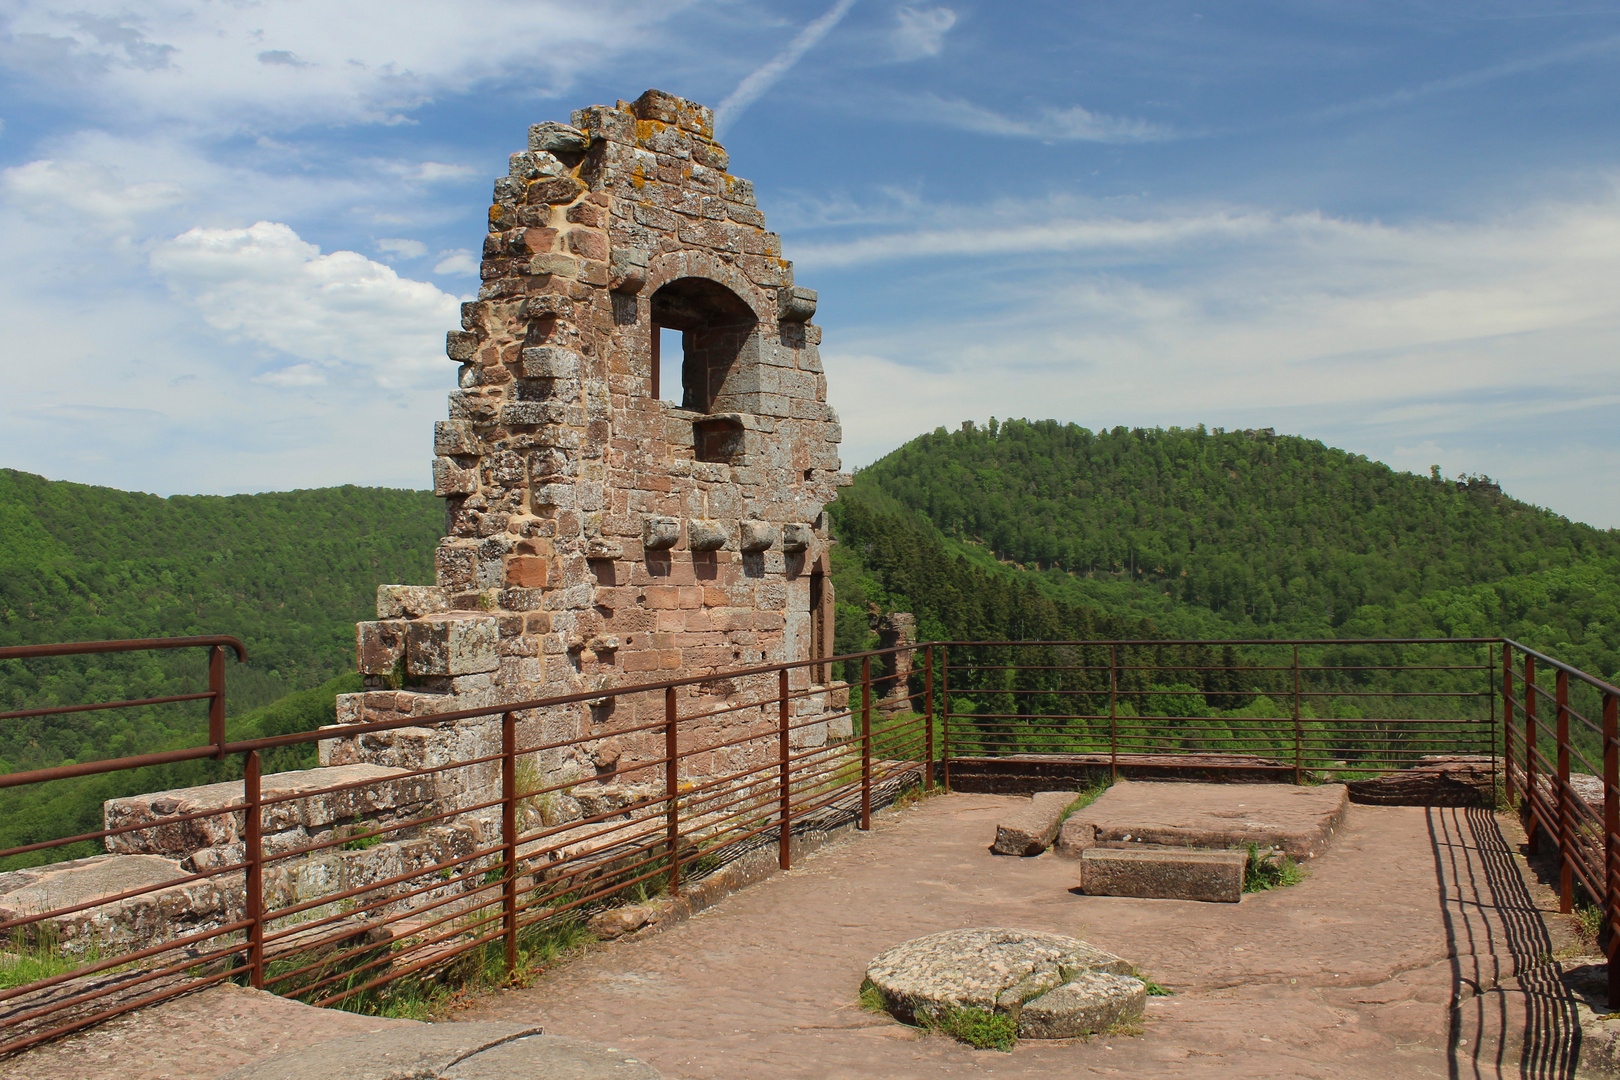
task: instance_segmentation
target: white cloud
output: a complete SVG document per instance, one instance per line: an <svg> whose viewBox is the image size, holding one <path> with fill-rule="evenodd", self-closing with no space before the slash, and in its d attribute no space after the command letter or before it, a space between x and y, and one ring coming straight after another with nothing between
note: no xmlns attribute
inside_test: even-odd
<svg viewBox="0 0 1620 1080"><path fill-rule="evenodd" d="M264 373L253 377L253 382L276 386L295 388L327 384L325 375L311 364L303 363Z"/></svg>
<svg viewBox="0 0 1620 1080"><path fill-rule="evenodd" d="M945 37L957 22L958 17L952 9L943 7L919 8L905 6L896 10L896 25L890 37L897 59L904 61L936 56L942 51Z"/></svg>
<svg viewBox="0 0 1620 1080"><path fill-rule="evenodd" d="M428 161L410 166L392 163L383 167L383 171L397 175L404 179L429 184L434 183L466 180L479 176L482 171L471 166Z"/></svg>
<svg viewBox="0 0 1620 1080"><path fill-rule="evenodd" d="M806 53L823 39L844 17L853 5L854 0L836 0L833 6L819 17L805 26L781 52L746 76L716 109L715 128L717 137L722 137L731 124L756 100L764 94L792 68Z"/></svg>
<svg viewBox="0 0 1620 1080"><path fill-rule="evenodd" d="M477 276L480 271L480 264L471 251L466 249L456 249L440 253L440 261L434 265L433 272L441 274L457 274Z"/></svg>
<svg viewBox="0 0 1620 1080"><path fill-rule="evenodd" d="M47 83L107 116L162 116L227 127L388 120L441 94L463 92L481 82L523 72L541 90L566 86L580 69L645 42L648 28L688 6L680 1L614 0L587 5L555 0L469 0L451 5L424 0L354 0L339 4L310 0L280 0L273 4L198 4L184 0L159 0L141 5L137 17L123 0L23 0L12 5L0 45L0 65Z"/></svg>
<svg viewBox="0 0 1620 1080"><path fill-rule="evenodd" d="M1049 141L1084 141L1121 144L1159 141L1176 137L1170 128L1139 119L1117 117L1090 111L1078 105L1060 109L1044 105L1028 114L1008 115L962 99L927 94L910 98L907 102L911 110L922 120L985 135L1026 137Z"/></svg>
<svg viewBox="0 0 1620 1080"><path fill-rule="evenodd" d="M137 219L179 206L188 198L185 188L176 182L162 180L132 183L123 182L115 169L82 160L63 161L42 159L0 171L0 197L38 217L88 224L87 218L100 225L130 226Z"/></svg>
<svg viewBox="0 0 1620 1080"><path fill-rule="evenodd" d="M377 249L385 253L395 255L404 259L416 259L425 256L428 249L424 243L413 239L395 238L384 238L376 241Z"/></svg>
<svg viewBox="0 0 1620 1080"><path fill-rule="evenodd" d="M232 340L248 342L303 362L308 374L285 376L281 385L306 385L318 368L363 369L379 383L393 387L413 383L426 371L443 368L442 337L446 328L456 326L457 300L428 283L402 278L392 269L349 250L322 254L284 224L261 221L245 229L193 228L154 250L150 264L178 295L197 307L206 322Z"/></svg>

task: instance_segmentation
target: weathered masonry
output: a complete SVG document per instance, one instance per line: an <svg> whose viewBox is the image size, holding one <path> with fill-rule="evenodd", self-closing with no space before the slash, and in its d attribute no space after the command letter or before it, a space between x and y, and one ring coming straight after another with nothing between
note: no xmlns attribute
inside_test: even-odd
<svg viewBox="0 0 1620 1080"><path fill-rule="evenodd" d="M826 398L813 291L797 287L777 236L767 231L749 182L730 174L710 109L652 89L634 101L577 110L571 124L539 123L494 189L478 300L462 305L462 328L448 333L447 354L461 366L446 421L437 424L433 478L448 517L433 587L383 586L376 621L359 625L357 654L368 690L339 700L339 721L388 720L831 654L831 603L824 508L847 478L839 469L840 425ZM525 717L527 746L601 732L592 761L545 761L587 777L618 772L663 753L652 734L614 738L614 732L663 715L663 696ZM465 727L455 731L412 729L325 744L322 762L412 765L451 749L472 750L494 734ZM717 678L680 701L682 715L728 708L756 688ZM796 671L799 716L828 711L833 691ZM661 330L680 333L679 386L660 384L660 359ZM715 732L760 718L745 710L715 716ZM832 735L821 726L798 734L808 745Z"/></svg>

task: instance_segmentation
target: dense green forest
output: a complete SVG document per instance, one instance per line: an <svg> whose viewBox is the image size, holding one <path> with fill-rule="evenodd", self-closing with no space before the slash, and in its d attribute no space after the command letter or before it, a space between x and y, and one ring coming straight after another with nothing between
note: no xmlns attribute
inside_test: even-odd
<svg viewBox="0 0 1620 1080"><path fill-rule="evenodd" d="M432 551L442 525L442 506L430 493L351 487L236 496L156 496L54 481L0 469L0 645L133 637L232 634L247 644L248 663L227 662L228 711L237 716L352 670L354 622L372 615L377 583L432 581ZM0 662L0 711L188 692L205 689L205 660L201 650ZM192 705L7 721L0 725L0 772L141 752L205 731L203 706Z"/></svg>
<svg viewBox="0 0 1620 1080"><path fill-rule="evenodd" d="M1095 433L1068 423L993 420L919 437L861 472L829 511L843 544L834 552L840 614L853 618L867 602L913 609L930 632L974 639L990 625L949 596L974 573L1012 575L1004 589L1038 588L1062 610L1108 611L1110 620L1148 620L1169 636L1512 636L1605 676L1620 671L1620 533L1579 524L1507 496L1485 477L1418 477L1308 439L1257 432L1121 428ZM841 644L863 644L862 626L840 627Z"/></svg>
<svg viewBox="0 0 1620 1080"><path fill-rule="evenodd" d="M1510 635L1610 678L1620 675L1620 534L1584 526L1509 497L1485 477L1414 476L1304 438L1200 429L1090 431L1058 422L995 422L922 436L861 472L831 507L837 652L870 648L869 609L913 611L925 639L1010 640ZM249 663L227 665L233 737L300 731L331 721L334 694L353 688L353 622L370 616L378 582L428 582L442 508L429 493L351 487L246 496L160 498L0 471L0 644L228 632L247 643ZM1188 747L1289 716L1288 680L1267 670L1264 651L1144 645L1131 662L1184 667L1184 676L1125 675L1119 685L1118 714L1194 718L1171 734ZM0 723L0 772L197 744L206 726L200 703ZM205 676L201 651L0 663L0 710L195 691ZM0 792L0 848L96 829L104 798L228 778L230 764L199 763L50 785L49 790ZM986 651L984 672L953 668L952 692L975 714L1047 708L1104 709L1107 681L1094 670L1051 677L1052 702L1014 695ZM1352 696L1307 703L1300 715L1323 738L1369 714ZM1404 658L1396 647L1331 646L1311 654L1324 664L1395 663ZM1052 650L1035 658L1056 665L1097 665L1106 653ZM307 748L268 763L277 769L310 765ZM1452 659L1480 664L1486 657L1462 649Z"/></svg>

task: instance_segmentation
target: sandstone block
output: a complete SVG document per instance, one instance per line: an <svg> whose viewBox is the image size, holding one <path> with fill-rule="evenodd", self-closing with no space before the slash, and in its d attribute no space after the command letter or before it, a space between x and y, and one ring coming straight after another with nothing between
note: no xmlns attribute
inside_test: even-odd
<svg viewBox="0 0 1620 1080"><path fill-rule="evenodd" d="M356 623L356 656L358 669L361 674L390 674L405 652L405 629L408 624L402 620Z"/></svg>
<svg viewBox="0 0 1620 1080"><path fill-rule="evenodd" d="M433 586L378 585L376 601L378 619L413 618L449 610L449 597L444 590Z"/></svg>
<svg viewBox="0 0 1620 1080"><path fill-rule="evenodd" d="M1125 848L1090 847L1081 853L1081 885L1086 894L1236 903L1241 900L1247 853L1240 851L1214 851L1144 846Z"/></svg>
<svg viewBox="0 0 1620 1080"><path fill-rule="evenodd" d="M515 556L506 561L506 581L508 585L528 589L541 589L546 585L549 571L549 560L543 557L529 556Z"/></svg>
<svg viewBox="0 0 1620 1080"><path fill-rule="evenodd" d="M440 456L435 458L433 465L434 494L441 497L458 494L471 494L479 489L477 469L463 468L447 457Z"/></svg>
<svg viewBox="0 0 1620 1080"><path fill-rule="evenodd" d="M1039 792L1032 797L1029 804L998 824L996 837L992 850L999 854L1026 856L1037 855L1044 851L1056 838L1063 812L1078 798L1075 792Z"/></svg>
<svg viewBox="0 0 1620 1080"><path fill-rule="evenodd" d="M528 140L530 150L547 152L553 154L580 154L589 149L590 137L584 132L575 127L555 122L546 122L530 125Z"/></svg>
<svg viewBox="0 0 1620 1080"><path fill-rule="evenodd" d="M813 539L813 528L807 523L790 523L783 526L782 545L784 552L791 553L802 553L808 549Z"/></svg>
<svg viewBox="0 0 1620 1080"><path fill-rule="evenodd" d="M455 676L494 670L499 666L497 625L494 617L453 612L433 615L410 623L407 633L407 668L413 675Z"/></svg>
<svg viewBox="0 0 1620 1080"><path fill-rule="evenodd" d="M472 359L478 343L476 334L465 330L452 330L447 333L446 351L449 358L458 362L467 362Z"/></svg>
<svg viewBox="0 0 1620 1080"><path fill-rule="evenodd" d="M577 378L581 372L582 360L578 353L564 347L547 345L526 348L521 352L522 371L525 378Z"/></svg>

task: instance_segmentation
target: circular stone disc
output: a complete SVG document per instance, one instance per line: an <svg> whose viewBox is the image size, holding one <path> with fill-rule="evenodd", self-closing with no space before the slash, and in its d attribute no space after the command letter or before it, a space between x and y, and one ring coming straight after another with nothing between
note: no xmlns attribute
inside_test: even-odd
<svg viewBox="0 0 1620 1080"><path fill-rule="evenodd" d="M914 1023L936 1022L948 1011L972 1008L1010 1016L1017 1021L1020 1038L1062 1038L1090 1034L1141 1016L1146 994L1145 984L1132 976L1133 965L1082 940L1057 934L1002 928L979 928L936 933L901 944L875 957L866 975L883 995L890 1012L899 1020Z"/></svg>

